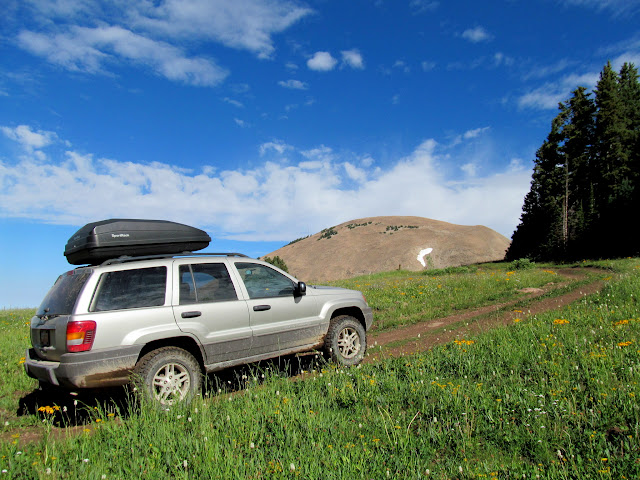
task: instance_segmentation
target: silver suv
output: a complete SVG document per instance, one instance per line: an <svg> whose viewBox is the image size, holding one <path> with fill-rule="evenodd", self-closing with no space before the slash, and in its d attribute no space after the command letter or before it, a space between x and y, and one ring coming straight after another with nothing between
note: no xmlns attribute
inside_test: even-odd
<svg viewBox="0 0 640 480"><path fill-rule="evenodd" d="M73 389L123 385L133 380L148 397L162 404L169 404L190 398L201 390L203 374L233 366L320 348L335 362L346 365L357 365L363 358L366 347L366 332L372 324L372 311L360 292L341 288L309 286L270 264L238 254L186 254L182 255L158 255L143 257L122 257L93 266L79 267L60 276L31 320L31 347L27 352L24 364L27 374L41 383Z"/></svg>

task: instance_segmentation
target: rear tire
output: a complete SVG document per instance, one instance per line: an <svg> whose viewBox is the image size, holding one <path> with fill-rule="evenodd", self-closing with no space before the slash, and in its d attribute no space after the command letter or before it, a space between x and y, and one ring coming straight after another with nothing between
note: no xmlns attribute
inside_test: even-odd
<svg viewBox="0 0 640 480"><path fill-rule="evenodd" d="M363 360L366 349L366 333L364 327L355 317L344 315L332 319L327 333L325 337L324 350L331 360L341 365L350 366L357 365Z"/></svg>
<svg viewBox="0 0 640 480"><path fill-rule="evenodd" d="M170 406L177 403L190 401L202 389L202 373L199 365L195 358L186 350L176 347L162 347L148 353L139 360L134 370L134 384L138 390L142 392L144 398L163 406Z"/></svg>

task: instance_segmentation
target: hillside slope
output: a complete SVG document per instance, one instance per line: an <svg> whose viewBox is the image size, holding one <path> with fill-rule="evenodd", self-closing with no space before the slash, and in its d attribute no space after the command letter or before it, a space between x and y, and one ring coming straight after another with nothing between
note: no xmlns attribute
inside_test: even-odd
<svg viewBox="0 0 640 480"><path fill-rule="evenodd" d="M420 271L430 268L439 268L502 260L510 242L506 237L485 226L464 226L415 216L385 216L364 218L346 222L285 246L267 255L271 257L278 256L284 260L292 274L304 281L325 281L349 278L354 276L398 269Z"/></svg>

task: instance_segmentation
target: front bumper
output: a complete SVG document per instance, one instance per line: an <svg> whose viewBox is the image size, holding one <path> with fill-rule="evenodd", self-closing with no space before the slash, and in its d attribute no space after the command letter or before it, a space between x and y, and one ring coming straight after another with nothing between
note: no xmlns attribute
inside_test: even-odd
<svg viewBox="0 0 640 480"><path fill-rule="evenodd" d="M369 307L365 307L367 308L363 309L363 313L365 320L366 329L367 331L371 328L373 321L373 310Z"/></svg>
<svg viewBox="0 0 640 480"><path fill-rule="evenodd" d="M116 386L123 385L129 382L131 373L136 363L142 346L128 346L94 352L68 353L62 355L59 362L40 359L33 348L26 351L24 367L28 376L53 385L69 388L90 388Z"/></svg>

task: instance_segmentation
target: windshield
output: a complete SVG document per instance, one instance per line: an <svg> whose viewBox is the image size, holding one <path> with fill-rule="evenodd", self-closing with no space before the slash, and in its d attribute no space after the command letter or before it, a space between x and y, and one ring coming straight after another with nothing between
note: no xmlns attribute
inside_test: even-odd
<svg viewBox="0 0 640 480"><path fill-rule="evenodd" d="M74 307L79 294L91 273L91 269L83 269L81 270L74 270L67 272L59 277L42 302L36 313L37 316L68 315L72 313Z"/></svg>

